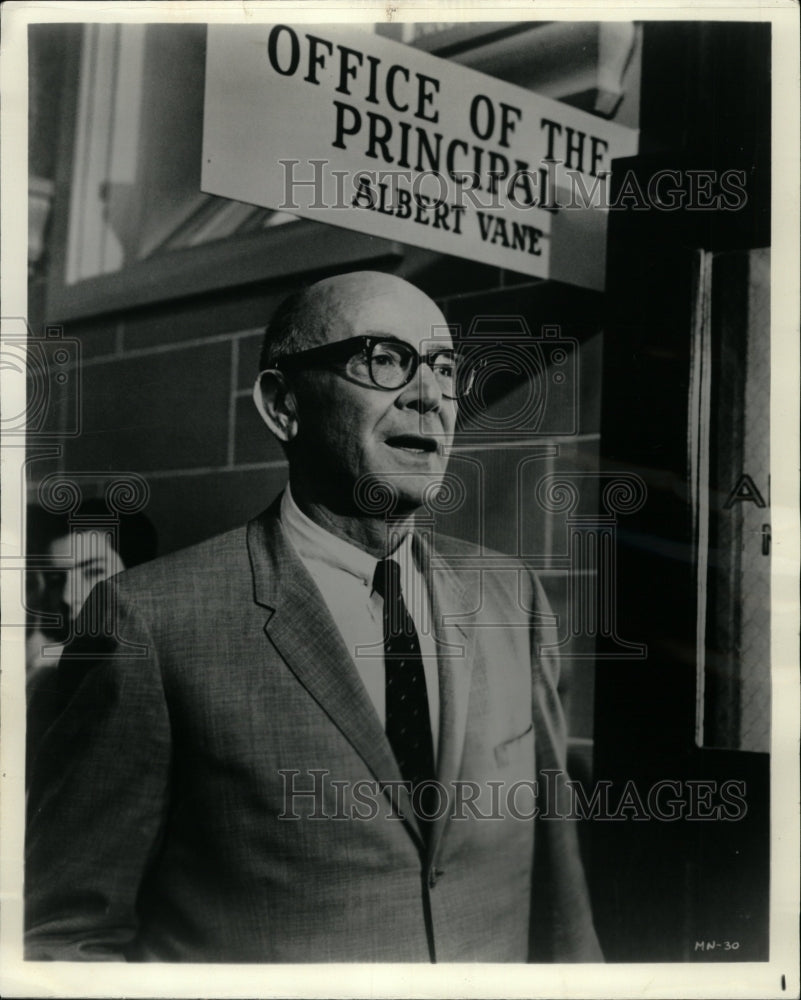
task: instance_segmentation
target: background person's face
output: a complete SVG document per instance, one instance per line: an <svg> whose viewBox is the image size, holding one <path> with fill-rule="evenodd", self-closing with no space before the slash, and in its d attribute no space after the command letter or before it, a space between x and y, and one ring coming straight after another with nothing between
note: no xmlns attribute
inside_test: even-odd
<svg viewBox="0 0 801 1000"><path fill-rule="evenodd" d="M63 614L65 628L76 617L94 585L122 570L124 565L119 555L111 544L108 534L102 531L77 531L54 540L49 547L49 556L53 559L54 567L44 573L46 611Z"/></svg>
<svg viewBox="0 0 801 1000"><path fill-rule="evenodd" d="M453 438L457 412L457 402L444 398L429 366L421 364L409 385L390 391L356 383L338 372L316 370L302 373L295 379L300 430L293 444L292 460L306 488L318 501L327 502L334 510L353 503L353 487L364 475L391 486L399 495L401 507L406 510L422 505L425 488L442 480ZM326 328L326 343L361 335L397 338L420 350L433 336L442 347L452 345L444 317L436 305L416 288L383 276L373 276L343 286Z"/></svg>

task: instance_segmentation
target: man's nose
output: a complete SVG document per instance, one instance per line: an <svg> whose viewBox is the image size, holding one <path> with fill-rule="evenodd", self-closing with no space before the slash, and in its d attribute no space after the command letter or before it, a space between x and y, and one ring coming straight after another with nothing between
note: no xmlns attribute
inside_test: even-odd
<svg viewBox="0 0 801 1000"><path fill-rule="evenodd" d="M401 402L407 407L416 409L422 413L439 409L443 398L441 389L432 369L425 361L421 361L412 380L405 388L401 396Z"/></svg>

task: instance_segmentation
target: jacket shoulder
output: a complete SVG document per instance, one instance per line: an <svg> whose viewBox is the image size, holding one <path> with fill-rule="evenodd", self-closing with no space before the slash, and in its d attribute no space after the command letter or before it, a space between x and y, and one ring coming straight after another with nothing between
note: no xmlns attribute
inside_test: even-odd
<svg viewBox="0 0 801 1000"><path fill-rule="evenodd" d="M246 536L246 525L242 526L122 572L112 579L114 586L121 596L137 601L168 599L172 600L188 587L195 593L245 574L249 581L250 575Z"/></svg>
<svg viewBox="0 0 801 1000"><path fill-rule="evenodd" d="M460 576L464 584L480 588L484 597L494 594L511 607L519 606L524 607L535 614L535 620L541 624L553 625L554 617L542 583L536 571L529 566L523 558L445 534L435 536L433 546L434 554L445 563L452 572Z"/></svg>
<svg viewBox="0 0 801 1000"><path fill-rule="evenodd" d="M478 557L507 560L510 565L514 564L523 567L524 563L517 557L456 537L438 533L434 536L433 547L436 554L446 557L450 556L461 557Z"/></svg>

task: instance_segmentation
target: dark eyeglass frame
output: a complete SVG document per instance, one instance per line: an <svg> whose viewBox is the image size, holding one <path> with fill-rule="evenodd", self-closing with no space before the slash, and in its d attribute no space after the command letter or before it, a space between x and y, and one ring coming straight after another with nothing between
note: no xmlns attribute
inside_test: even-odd
<svg viewBox="0 0 801 1000"><path fill-rule="evenodd" d="M413 379L421 362L425 362L433 369L436 356L445 353L452 354L456 364L465 359L454 348L440 346L419 352L406 342L393 337L369 335L361 335L276 358L271 368L288 372L317 368L346 363L361 353L365 358L370 379L369 383L357 380L361 384L387 392L396 391L408 385ZM403 382L396 386L386 386L377 381L373 372L372 360L376 348L387 345L408 353L409 369ZM473 373L469 372L466 387L454 396L440 389L446 399L459 399L469 394L473 381ZM348 372L348 377L353 378L353 374Z"/></svg>

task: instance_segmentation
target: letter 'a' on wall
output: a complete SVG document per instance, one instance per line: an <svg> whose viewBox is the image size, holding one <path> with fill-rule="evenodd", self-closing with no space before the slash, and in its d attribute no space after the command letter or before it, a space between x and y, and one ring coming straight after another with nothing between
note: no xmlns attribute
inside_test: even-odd
<svg viewBox="0 0 801 1000"><path fill-rule="evenodd" d="M201 188L209 193L531 275L601 290L604 284L608 181L613 159L637 153L638 131L395 41L355 28L279 25L212 26L208 29Z"/></svg>

